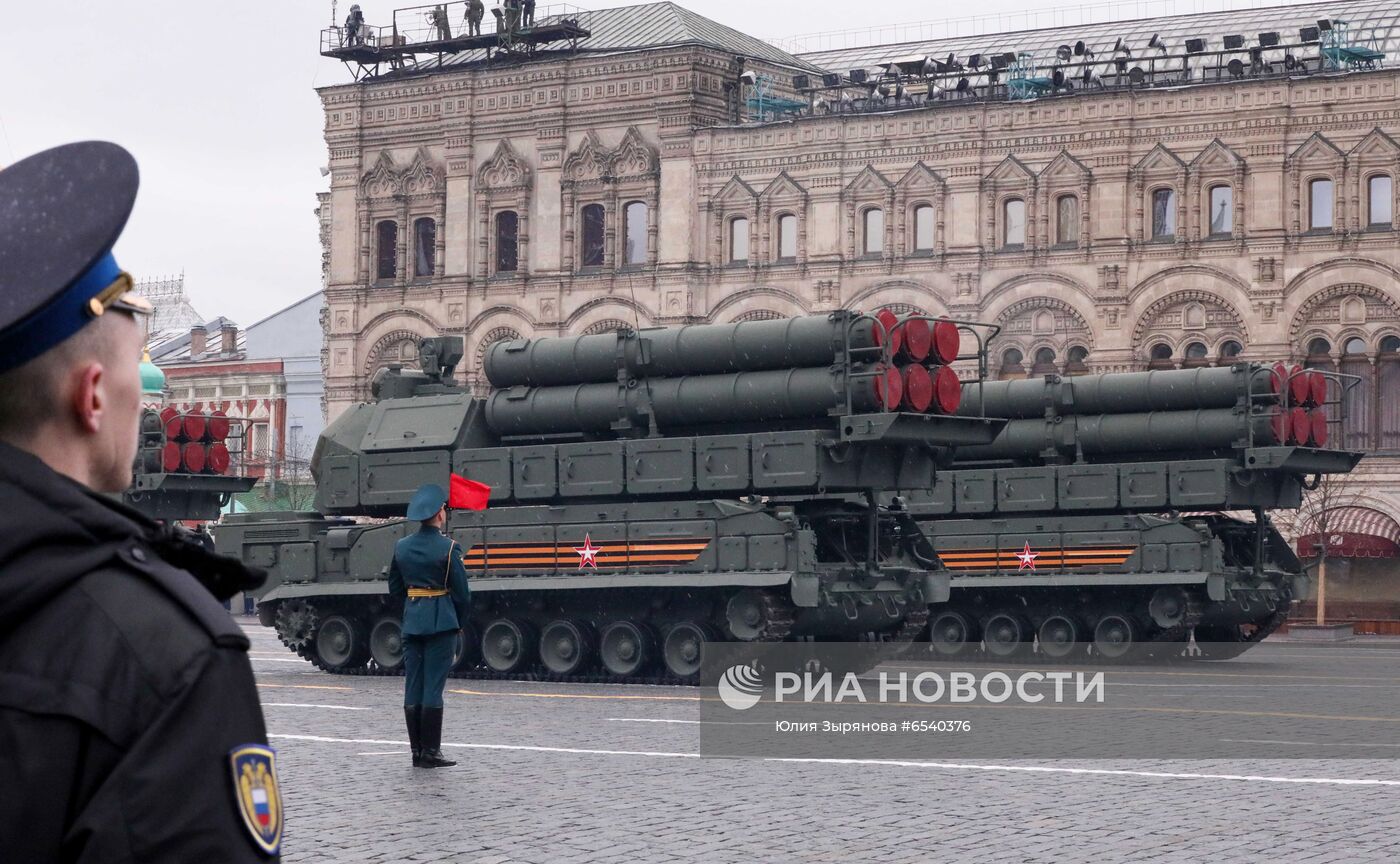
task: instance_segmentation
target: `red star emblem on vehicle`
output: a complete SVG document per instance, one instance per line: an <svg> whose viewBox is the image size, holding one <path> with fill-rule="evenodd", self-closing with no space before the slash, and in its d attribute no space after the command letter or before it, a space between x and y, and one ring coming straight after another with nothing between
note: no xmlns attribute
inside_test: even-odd
<svg viewBox="0 0 1400 864"><path fill-rule="evenodd" d="M597 568L597 556L602 551L601 547L596 547L591 544L591 537L586 532L584 547L574 547L574 551L580 556L579 565L579 570L588 567Z"/></svg>
<svg viewBox="0 0 1400 864"><path fill-rule="evenodd" d="M1019 560L1020 564L1018 570L1023 570L1028 569L1035 570L1035 561L1039 553L1032 551L1027 541L1021 553L1017 553L1015 557Z"/></svg>

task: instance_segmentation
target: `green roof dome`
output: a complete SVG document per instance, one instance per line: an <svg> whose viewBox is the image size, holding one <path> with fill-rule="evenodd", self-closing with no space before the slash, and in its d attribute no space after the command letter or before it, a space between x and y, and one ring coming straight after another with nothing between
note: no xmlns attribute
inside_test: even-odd
<svg viewBox="0 0 1400 864"><path fill-rule="evenodd" d="M140 369L143 394L158 395L164 392L166 379L164 373L151 360L149 350L144 351Z"/></svg>

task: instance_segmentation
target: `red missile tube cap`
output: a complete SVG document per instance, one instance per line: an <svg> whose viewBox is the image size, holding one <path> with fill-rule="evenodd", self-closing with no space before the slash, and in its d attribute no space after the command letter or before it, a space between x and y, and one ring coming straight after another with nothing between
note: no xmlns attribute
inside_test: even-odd
<svg viewBox="0 0 1400 864"><path fill-rule="evenodd" d="M206 463L206 453L204 444L196 442L191 442L184 445L181 452L184 469L190 473L200 473L204 471Z"/></svg>
<svg viewBox="0 0 1400 864"><path fill-rule="evenodd" d="M215 411L208 417L207 430L207 434L210 439L214 441L222 441L227 438L230 430L230 422L224 411Z"/></svg>
<svg viewBox="0 0 1400 864"><path fill-rule="evenodd" d="M191 441L201 441L205 439L207 424L205 416L201 413L190 413L183 416L183 427L184 437Z"/></svg>
<svg viewBox="0 0 1400 864"><path fill-rule="evenodd" d="M881 410L888 411L896 411L903 400L903 378L897 367L879 367L873 381L876 406Z"/></svg>
<svg viewBox="0 0 1400 864"><path fill-rule="evenodd" d="M928 358L933 347L933 330L928 320L921 318L908 317L900 321L897 326L902 344L901 356L906 357L915 361L922 362Z"/></svg>
<svg viewBox="0 0 1400 864"><path fill-rule="evenodd" d="M878 324L873 328L874 344L882 347L888 342L891 356L899 352L902 346L902 331L896 327L899 319L894 312L886 308L878 311L873 316Z"/></svg>
<svg viewBox="0 0 1400 864"><path fill-rule="evenodd" d="M1284 410L1279 410L1270 417L1270 424L1276 444L1287 444L1291 436L1290 412Z"/></svg>
<svg viewBox="0 0 1400 864"><path fill-rule="evenodd" d="M1327 398L1327 379L1321 372L1311 371L1307 373L1309 387L1309 397L1308 401L1313 405L1321 405L1325 403Z"/></svg>
<svg viewBox="0 0 1400 864"><path fill-rule="evenodd" d="M917 364L911 364L902 368L904 397L903 402L908 409L921 413L928 411L933 402L934 394L934 379L925 366Z"/></svg>
<svg viewBox="0 0 1400 864"><path fill-rule="evenodd" d="M1305 372L1301 366L1296 364L1288 369L1289 379L1290 400L1296 404L1305 403L1309 398L1311 390L1309 374Z"/></svg>
<svg viewBox="0 0 1400 864"><path fill-rule="evenodd" d="M163 425L166 438L173 441L181 435L183 425L180 420L180 415L178 410L170 405L160 410L160 417Z"/></svg>
<svg viewBox="0 0 1400 864"><path fill-rule="evenodd" d="M934 383L934 412L944 414L954 414L958 409L961 402L962 386L957 376L949 366L938 366L932 372Z"/></svg>
<svg viewBox="0 0 1400 864"><path fill-rule="evenodd" d="M177 473L181 470L182 453L182 449L180 444L170 439L162 448L162 468L165 473Z"/></svg>
<svg viewBox="0 0 1400 864"><path fill-rule="evenodd" d="M941 320L934 323L933 332L933 349L931 355L932 361L943 364L952 363L959 355L961 335L956 325L952 321Z"/></svg>
<svg viewBox="0 0 1400 864"><path fill-rule="evenodd" d="M1312 410L1309 416L1310 425L1309 432L1309 440L1313 447L1326 447L1329 439L1329 430L1327 416L1323 410Z"/></svg>
<svg viewBox="0 0 1400 864"><path fill-rule="evenodd" d="M227 447L224 443L217 441L208 445L205 466L208 471L215 474L226 474L230 464L230 456Z"/></svg>
<svg viewBox="0 0 1400 864"><path fill-rule="evenodd" d="M1311 421L1305 408L1295 407L1288 410L1289 416L1289 437L1286 443L1306 446L1309 440L1311 425Z"/></svg>

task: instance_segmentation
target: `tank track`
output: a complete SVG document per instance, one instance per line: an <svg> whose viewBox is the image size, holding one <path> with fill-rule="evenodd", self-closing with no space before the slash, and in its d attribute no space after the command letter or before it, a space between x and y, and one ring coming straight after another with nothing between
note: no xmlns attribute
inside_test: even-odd
<svg viewBox="0 0 1400 864"><path fill-rule="evenodd" d="M1212 661L1232 659L1241 655L1276 631L1288 618L1289 610L1286 605L1275 611L1255 627L1251 633L1243 635L1234 643L1227 643L1230 647L1216 650L1216 656L1206 657L1204 653L1188 658L1197 661Z"/></svg>
<svg viewBox="0 0 1400 864"><path fill-rule="evenodd" d="M453 668L448 677L459 680L516 681L555 683L610 684L633 684L663 686L693 686L695 679L675 676L663 671L653 674L619 677L596 671L571 675L553 674L536 661L529 669L514 673L497 672L482 665L469 669ZM750 642L777 643L789 639L795 620L793 607L772 591L760 592L764 613L764 624L761 634ZM384 668L371 659L361 666L335 668L328 665L319 657L311 638L295 645L279 635L280 641L298 656L311 662L317 669L330 674L355 676L398 677L404 674L402 667ZM908 610L904 619L895 631L883 635L870 633L862 640L896 643L911 643L927 630L929 611L927 607Z"/></svg>
<svg viewBox="0 0 1400 864"><path fill-rule="evenodd" d="M928 652L917 657L921 660L945 663L985 664L1011 662L1019 664L1072 665L1130 665L1150 660L1157 662L1172 662L1187 648L1193 629L1203 617L1203 608L1198 598L1188 597L1186 608L1180 622L1168 628L1159 628L1141 636L1134 649L1122 658L1110 658L1085 650L1092 642L1083 641L1072 654L1062 657L1050 657L1035 649L1034 640L1025 642L1018 652L1009 657L999 657L987 653L980 643L961 654L945 657ZM930 615L925 613L925 624Z"/></svg>

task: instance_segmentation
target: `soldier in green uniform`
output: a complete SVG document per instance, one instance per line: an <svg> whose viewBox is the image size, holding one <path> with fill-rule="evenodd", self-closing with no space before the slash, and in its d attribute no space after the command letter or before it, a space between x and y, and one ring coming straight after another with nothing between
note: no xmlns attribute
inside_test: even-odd
<svg viewBox="0 0 1400 864"><path fill-rule="evenodd" d="M437 484L425 484L414 493L406 513L407 520L421 522L420 529L397 543L389 575L389 592L404 603L403 630L405 676L405 715L415 767L434 768L456 765L441 753L444 686L452 664L457 635L468 619L469 589L460 547L441 532L446 522L447 492Z"/></svg>

